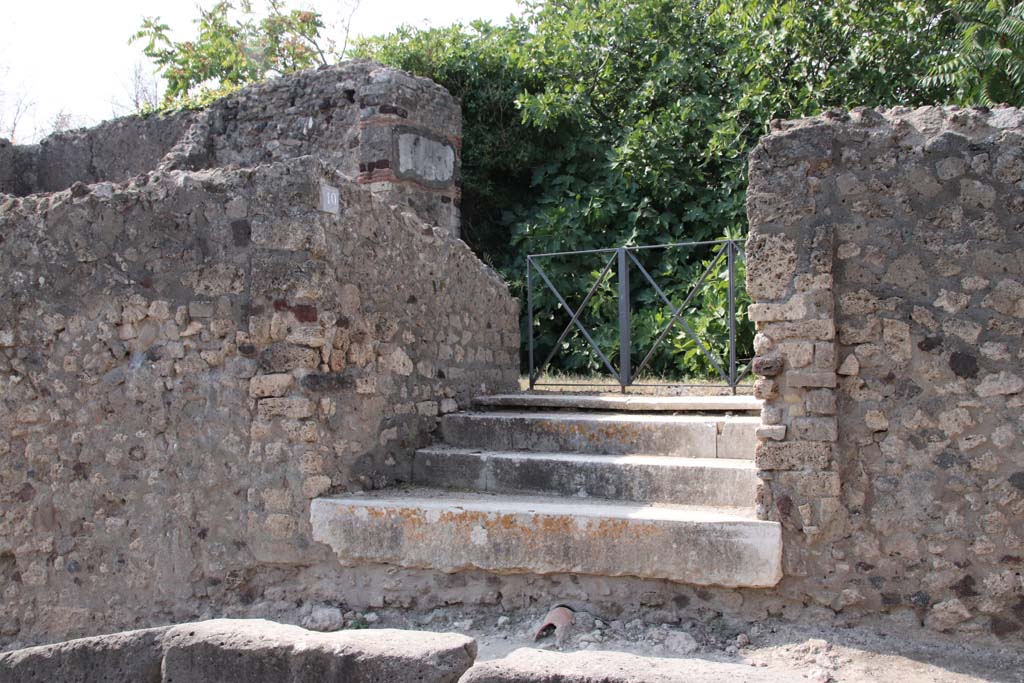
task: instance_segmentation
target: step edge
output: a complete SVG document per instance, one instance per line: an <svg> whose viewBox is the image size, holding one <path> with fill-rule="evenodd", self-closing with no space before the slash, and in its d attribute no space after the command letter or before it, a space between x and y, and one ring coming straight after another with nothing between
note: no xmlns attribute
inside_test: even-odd
<svg viewBox="0 0 1024 683"><path fill-rule="evenodd" d="M748 508L728 506L708 506L677 504L656 504L589 498L574 499L570 502L537 502L538 496L518 496L514 494L484 494L498 502L489 503L467 500L465 494L453 493L440 489L431 489L439 497L391 497L348 495L320 497L311 500L311 511L336 506L367 508L375 507L387 510L414 508L425 511L453 511L504 514L525 514L635 520L639 522L653 521L686 524L721 524L769 529L780 526L778 522L757 519ZM514 502L522 498L533 499L526 502ZM607 514L614 510L619 514Z"/></svg>
<svg viewBox="0 0 1024 683"><path fill-rule="evenodd" d="M751 471L757 472L757 468L752 458L711 458L650 454L603 454L572 452L558 452L503 450L465 447L426 447L415 450L415 456L429 456L442 458L448 456L476 456L483 460L496 459L545 461L588 462L604 464L639 465L658 467L693 469L705 468L710 469Z"/></svg>
<svg viewBox="0 0 1024 683"><path fill-rule="evenodd" d="M559 412L537 411L485 411L465 410L444 415L444 419L454 419L486 420L509 419L528 421L547 420L565 421L576 420L596 422L639 422L645 424L706 424L710 423L761 424L761 417L756 415L678 414L667 415L659 414L615 411L585 412L565 411Z"/></svg>

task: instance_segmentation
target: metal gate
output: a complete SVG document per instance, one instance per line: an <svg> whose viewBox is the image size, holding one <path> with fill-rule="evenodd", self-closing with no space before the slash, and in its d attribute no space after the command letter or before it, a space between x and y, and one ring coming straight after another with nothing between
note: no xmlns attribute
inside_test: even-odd
<svg viewBox="0 0 1024 683"><path fill-rule="evenodd" d="M722 383L709 385L727 387L735 394L738 386L750 370L750 358L738 359L737 338L737 262L744 259L743 242L731 239L535 254L527 256L526 286L527 290L529 387L547 386L620 387L623 392L630 386L648 386L634 382L646 368L671 329L678 324L687 336L693 340L714 369ZM724 362L711 352L684 317L684 313L711 277L719 277L724 266L728 283L728 348ZM679 248L706 249L715 255L690 288L682 302L677 306L637 257L642 251ZM563 384L539 381L573 327L579 331L616 384ZM632 369L633 345L630 277L633 269L642 276L641 282L651 287L673 314L636 368ZM607 261L581 303L574 310L543 268L542 260L580 255L608 255ZM614 274L617 278L617 296L619 362L616 368L580 320L584 309L604 282L612 278ZM545 358L538 366L535 361L534 316L534 280L536 276L553 295L570 320ZM697 386L684 382L660 382L661 386Z"/></svg>

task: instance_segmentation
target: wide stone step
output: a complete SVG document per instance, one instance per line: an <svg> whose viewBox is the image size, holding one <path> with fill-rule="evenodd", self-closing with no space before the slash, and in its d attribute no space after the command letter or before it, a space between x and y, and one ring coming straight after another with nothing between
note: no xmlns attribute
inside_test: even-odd
<svg viewBox="0 0 1024 683"><path fill-rule="evenodd" d="M442 433L445 444L455 447L488 450L524 450L546 452L571 452L615 455L620 454L672 455L681 457L753 459L756 446L756 430L761 418L751 416L670 415L631 413L538 412L497 411L452 413L442 419Z"/></svg>
<svg viewBox="0 0 1024 683"><path fill-rule="evenodd" d="M423 486L460 488L483 492L506 493L529 492L559 496L698 505L754 506L757 482L755 466L751 460L638 455L606 455L509 451L491 451L439 447L418 450L413 465L413 482Z"/></svg>
<svg viewBox="0 0 1024 683"><path fill-rule="evenodd" d="M754 519L751 512L736 508L647 505L605 501L463 493L424 489L388 490L367 494L315 499L310 507L313 538L330 546L344 566L376 563L453 572L478 569L501 573L571 573L665 579L689 584L734 587L771 587L781 579L781 530L778 523Z"/></svg>
<svg viewBox="0 0 1024 683"><path fill-rule="evenodd" d="M739 413L760 412L763 401L752 396L658 396L554 393L550 392L526 392L522 393L494 395L476 397L473 402L476 408L519 408L542 409L593 410L643 412L724 412Z"/></svg>

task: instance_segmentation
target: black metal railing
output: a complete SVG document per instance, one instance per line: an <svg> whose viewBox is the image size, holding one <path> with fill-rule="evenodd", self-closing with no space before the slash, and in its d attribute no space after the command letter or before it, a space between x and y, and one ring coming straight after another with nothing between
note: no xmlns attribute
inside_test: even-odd
<svg viewBox="0 0 1024 683"><path fill-rule="evenodd" d="M750 371L750 358L738 358L737 337L738 323L737 314L737 263L744 260L743 242L731 239L720 240L536 254L527 256L526 288L527 292L529 386L531 390L539 386L620 387L623 392L630 386L647 386L634 381L646 370L669 332L678 324L699 349L721 383L707 382L695 385L682 381L659 381L657 386L726 386L735 394L738 386ZM728 347L722 359L712 352L683 316L711 278L720 276L724 266L728 285L727 305ZM678 248L702 250L710 254L710 260L689 289L679 305L674 304L670 295L658 283L638 257L643 251ZM618 384L566 384L539 381L573 329L577 330L599 359L601 366ZM637 367L633 370L632 300L636 298L630 280L632 268L642 275L641 285L648 284L672 314ZM617 280L618 367L613 364L581 320L582 314L595 295L614 274ZM574 309L541 264L540 260L598 254L604 264L581 302ZM545 284L557 304L570 319L541 364L535 364L534 317L534 275Z"/></svg>

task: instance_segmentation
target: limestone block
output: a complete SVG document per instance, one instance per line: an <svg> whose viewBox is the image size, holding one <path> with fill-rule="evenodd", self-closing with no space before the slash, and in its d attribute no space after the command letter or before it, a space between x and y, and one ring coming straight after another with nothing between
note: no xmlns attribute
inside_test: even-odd
<svg viewBox="0 0 1024 683"><path fill-rule="evenodd" d="M1000 371L1002 372L986 375L975 389L975 393L981 397L992 397L996 396L1017 394L1024 390L1024 379L1017 375L1006 371Z"/></svg>
<svg viewBox="0 0 1024 683"><path fill-rule="evenodd" d="M293 377L289 374L277 373L278 374L259 375L250 379L249 388L249 395L255 398L282 397L286 395L292 387L294 383Z"/></svg>
<svg viewBox="0 0 1024 683"><path fill-rule="evenodd" d="M983 299L982 305L1005 315L1024 319L1024 284L1009 278L1000 281L993 288L990 294Z"/></svg>
<svg viewBox="0 0 1024 683"><path fill-rule="evenodd" d="M832 442L838 439L837 419L833 417L808 417L794 419L791 425L793 438L798 440Z"/></svg>
<svg viewBox="0 0 1024 683"><path fill-rule="evenodd" d="M314 369L319 366L320 356L317 350L308 347L279 342L272 345L260 352L258 359L259 368L264 372L275 374L303 368Z"/></svg>
<svg viewBox="0 0 1024 683"><path fill-rule="evenodd" d="M813 388L817 387L832 388L836 387L837 381L835 372L831 371L791 371L785 375L785 379L787 386L795 388Z"/></svg>
<svg viewBox="0 0 1024 683"><path fill-rule="evenodd" d="M163 637L164 656L161 680L165 683L207 683L214 680L223 683L249 683L266 680L294 683L310 680L342 680L353 683L422 681L426 683L454 683L474 662L477 644L470 638L455 634L441 634L383 629L321 633L262 620L240 620L219 619L173 627Z"/></svg>
<svg viewBox="0 0 1024 683"><path fill-rule="evenodd" d="M832 455L832 445L825 443L798 441L786 441L780 442L766 441L759 444L755 453L755 462L758 468L764 470L798 470L802 469L821 470L827 467L831 461Z"/></svg>
<svg viewBox="0 0 1024 683"><path fill-rule="evenodd" d="M0 654L0 679L7 683L89 683L102 680L107 683L150 683L160 680L162 654L161 639L169 629L162 627L104 635L8 652Z"/></svg>
<svg viewBox="0 0 1024 683"><path fill-rule="evenodd" d="M837 405L835 391L827 388L808 391L805 400L805 407L808 413L820 415L834 415L837 411Z"/></svg>
<svg viewBox="0 0 1024 683"><path fill-rule="evenodd" d="M258 414L261 419L266 420L281 417L291 419L300 419L312 417L315 413L316 405L313 401L303 398L266 398L259 401L258 406Z"/></svg>
<svg viewBox="0 0 1024 683"><path fill-rule="evenodd" d="M776 340L792 339L815 340L825 341L835 339L835 326L832 320L822 319L824 320L807 320L796 322L767 322L761 330L762 333Z"/></svg>
<svg viewBox="0 0 1024 683"><path fill-rule="evenodd" d="M747 267L747 292L756 301L769 301L781 298L789 288L796 270L796 245L792 239L782 234L752 234L746 243Z"/></svg>

